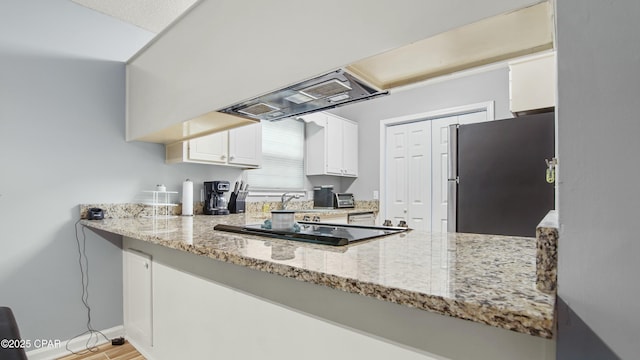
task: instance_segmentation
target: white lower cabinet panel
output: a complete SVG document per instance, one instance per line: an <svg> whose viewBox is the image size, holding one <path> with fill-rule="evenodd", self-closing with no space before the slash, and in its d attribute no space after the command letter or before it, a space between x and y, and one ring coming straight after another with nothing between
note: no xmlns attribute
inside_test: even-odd
<svg viewBox="0 0 640 360"><path fill-rule="evenodd" d="M551 360L555 342L463 320L452 318L333 289L214 260L131 239L125 238L125 248L133 245L153 255L153 347L145 356L150 360L199 359L276 359L280 360L373 359L433 360L453 359L498 360ZM239 252L248 245L238 242Z"/></svg>
<svg viewBox="0 0 640 360"><path fill-rule="evenodd" d="M131 340L142 351L147 351L152 347L153 343L152 316L153 318L152 293L152 259L151 255L131 249L126 249L123 253L123 298L124 324L126 331L127 338Z"/></svg>

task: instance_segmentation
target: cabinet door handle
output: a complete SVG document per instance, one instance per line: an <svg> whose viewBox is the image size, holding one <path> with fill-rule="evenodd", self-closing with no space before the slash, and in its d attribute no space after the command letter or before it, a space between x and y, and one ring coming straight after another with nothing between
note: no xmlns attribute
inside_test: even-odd
<svg viewBox="0 0 640 360"><path fill-rule="evenodd" d="M221 157L221 160L225 160L226 159L226 155L221 155L220 159Z"/></svg>
<svg viewBox="0 0 640 360"><path fill-rule="evenodd" d="M229 157L229 160L234 160L235 156L234 157L233 155Z"/></svg>
<svg viewBox="0 0 640 360"><path fill-rule="evenodd" d="M146 270L147 269L149 268L149 264L145 262L144 266Z"/></svg>

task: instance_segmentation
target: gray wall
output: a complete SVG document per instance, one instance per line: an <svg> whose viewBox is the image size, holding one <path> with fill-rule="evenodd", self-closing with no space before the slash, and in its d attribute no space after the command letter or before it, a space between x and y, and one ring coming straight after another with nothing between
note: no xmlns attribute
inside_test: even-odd
<svg viewBox="0 0 640 360"><path fill-rule="evenodd" d="M1 231L0 270L0 305L13 307L24 339L68 339L86 330L87 314L81 302L81 282L73 223L79 218L79 203L107 203L128 202L138 197L141 190L151 189L158 183L164 183L171 189L177 189L187 176L197 183L212 179L236 180L241 170L194 164L164 165L164 145L142 143L128 143L124 142L125 76L123 62L90 59L108 52L103 48L97 50L91 46L69 49L74 40L74 33L61 34L64 43L55 55L47 45L42 49L28 48L30 38L40 36L43 42L56 42L58 30L48 30L46 19L35 17L41 26L40 35L26 28L24 48L10 41L19 34L6 28L20 8L11 9L12 1L0 4L0 29L4 35L0 35L0 226ZM119 238L102 233L100 237L87 229L87 255L89 260L90 302L94 329L104 329L122 324L122 267ZM51 20L61 27L74 27L73 19L51 15ZM85 32L75 34L92 42L91 25L83 24ZM126 40L140 46L143 42L133 33ZM113 43L113 47L120 51L125 44ZM63 6L79 6L65 0ZM40 3L46 11L49 0ZM123 35L114 29L114 37ZM107 58L121 55L111 53Z"/></svg>
<svg viewBox="0 0 640 360"><path fill-rule="evenodd" d="M640 352L640 282L638 278L640 271L640 243L637 230L640 200L639 180L640 126L637 104L640 97L640 48L638 44L640 2L633 0L620 1L582 0L558 0L557 4L559 156L560 160L559 209L560 224L558 293L575 314L620 357L626 359L637 359ZM563 333L563 326L572 323L560 324L559 343L559 359L586 359L595 357L581 357L580 350L588 337L574 336L570 327Z"/></svg>
<svg viewBox="0 0 640 360"><path fill-rule="evenodd" d="M481 73L430 84L425 86L395 93L388 96L339 108L335 112L339 115L359 122L359 176L356 180L342 179L342 189L355 194L356 199L371 199L374 191L380 188L379 180L380 162L379 156L380 138L380 120L460 106L495 100L495 115L497 119L512 117L509 108L509 95L508 68L506 67Z"/></svg>

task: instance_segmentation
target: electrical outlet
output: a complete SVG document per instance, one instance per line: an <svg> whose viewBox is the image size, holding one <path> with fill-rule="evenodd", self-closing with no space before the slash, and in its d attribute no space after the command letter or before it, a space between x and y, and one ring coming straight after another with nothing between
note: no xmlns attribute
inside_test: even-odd
<svg viewBox="0 0 640 360"><path fill-rule="evenodd" d="M379 198L379 192L378 190L374 190L373 193L373 198L374 200L378 200Z"/></svg>

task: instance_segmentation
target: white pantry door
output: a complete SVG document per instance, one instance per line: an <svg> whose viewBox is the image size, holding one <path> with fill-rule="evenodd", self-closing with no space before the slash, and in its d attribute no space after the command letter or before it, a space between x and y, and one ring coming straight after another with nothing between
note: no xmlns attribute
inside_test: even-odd
<svg viewBox="0 0 640 360"><path fill-rule="evenodd" d="M396 226L402 220L406 221L409 227L413 229L427 231L431 231L430 198L431 181L430 174L431 161L430 154L431 131L429 123L425 121L412 123L391 126L387 128L386 188L387 216Z"/></svg>
<svg viewBox="0 0 640 360"><path fill-rule="evenodd" d="M449 160L448 156L449 126L453 124L458 124L458 116L451 116L430 121L432 128L431 148L432 150L432 170L431 174L432 180L432 192L431 196L432 212L432 228L433 232L447 232L447 207L448 193L447 189L448 183L448 164Z"/></svg>
<svg viewBox="0 0 640 360"><path fill-rule="evenodd" d="M481 111L466 114L435 119L430 121L432 129L431 150L432 148L432 169L431 173L432 183L431 199L432 223L432 230L435 232L447 232L448 183L448 176L449 156L448 152L449 132L449 125L456 124L462 125L487 121L487 111Z"/></svg>
<svg viewBox="0 0 640 360"><path fill-rule="evenodd" d="M407 195L408 191L407 186L407 127L403 125L391 126L386 128L386 134L387 143L386 148L386 180L387 188L385 201L387 205L386 219L391 220L395 224L404 219L408 210L407 203Z"/></svg>
<svg viewBox="0 0 640 360"><path fill-rule="evenodd" d="M448 170L448 156L449 124L468 124L488 121L488 111L478 111L473 113L421 120L416 122L387 126L386 133L386 218L392 220L394 226L401 220L405 220L412 229L437 232L447 232Z"/></svg>

